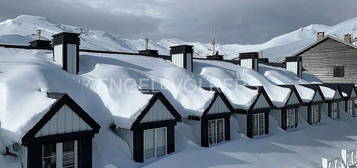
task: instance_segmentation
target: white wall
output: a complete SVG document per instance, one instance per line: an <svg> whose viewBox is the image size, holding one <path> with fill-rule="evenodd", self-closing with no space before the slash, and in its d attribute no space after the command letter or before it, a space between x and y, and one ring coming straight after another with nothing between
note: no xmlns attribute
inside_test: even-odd
<svg viewBox="0 0 357 168"><path fill-rule="evenodd" d="M298 75L298 62L287 62L286 65L286 69L290 71L296 73L294 74Z"/></svg>
<svg viewBox="0 0 357 168"><path fill-rule="evenodd" d="M189 120L188 120L184 123L188 125L192 128L193 137L195 141L197 144L198 145L200 146L201 144L201 121Z"/></svg>
<svg viewBox="0 0 357 168"><path fill-rule="evenodd" d="M172 56L172 63L178 67L183 68L184 68L184 63L183 54L172 54L171 58Z"/></svg>
<svg viewBox="0 0 357 168"><path fill-rule="evenodd" d="M133 132L131 130L125 129L121 129L121 128L117 130L116 133L120 137L126 141L129 147L131 153L131 157L133 157Z"/></svg>
<svg viewBox="0 0 357 168"><path fill-rule="evenodd" d="M243 67L251 69L253 69L253 59L242 59L240 62L240 66Z"/></svg>
<svg viewBox="0 0 357 168"><path fill-rule="evenodd" d="M63 67L63 46L62 44L60 45L55 45L54 48L54 59L55 63L61 67L62 69Z"/></svg>
<svg viewBox="0 0 357 168"><path fill-rule="evenodd" d="M278 124L278 125L280 128L282 123L281 118L281 110L275 109L274 109L270 111L270 115L275 119Z"/></svg>
<svg viewBox="0 0 357 168"><path fill-rule="evenodd" d="M245 134L247 134L247 115L243 114L235 114L234 113L233 118L237 120L238 126L239 131Z"/></svg>
<svg viewBox="0 0 357 168"><path fill-rule="evenodd" d="M144 117L141 121L141 123L150 122L159 121L175 119L175 118L171 113L161 101L162 100L157 99L157 100L146 115Z"/></svg>
<svg viewBox="0 0 357 168"><path fill-rule="evenodd" d="M64 105L40 130L36 135L35 137L60 134L67 133L92 130L92 128L82 119L71 109L66 105Z"/></svg>

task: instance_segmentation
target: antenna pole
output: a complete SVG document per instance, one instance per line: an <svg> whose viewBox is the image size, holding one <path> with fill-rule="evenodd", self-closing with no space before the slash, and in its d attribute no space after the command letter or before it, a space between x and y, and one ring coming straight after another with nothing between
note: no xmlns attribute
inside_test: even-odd
<svg viewBox="0 0 357 168"><path fill-rule="evenodd" d="M39 40L41 40L41 30L36 30L37 38Z"/></svg>
<svg viewBox="0 0 357 168"><path fill-rule="evenodd" d="M149 48L149 38L145 38L145 49L148 50Z"/></svg>

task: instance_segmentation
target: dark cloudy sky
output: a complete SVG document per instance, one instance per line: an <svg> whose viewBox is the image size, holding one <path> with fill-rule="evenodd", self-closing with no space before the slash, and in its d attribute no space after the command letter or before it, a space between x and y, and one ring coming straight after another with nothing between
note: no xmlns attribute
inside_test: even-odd
<svg viewBox="0 0 357 168"><path fill-rule="evenodd" d="M313 23L320 24L332 25L353 17L357 17L357 0L0 0L0 22L8 18L13 18L21 14L37 15L44 16L55 22L84 27L115 33L125 38L138 38L149 37L154 39L158 39L167 37L172 38L177 38L188 41L194 41L207 42L212 35L215 26L216 36L220 43L259 43L264 42L275 36L283 34Z"/></svg>

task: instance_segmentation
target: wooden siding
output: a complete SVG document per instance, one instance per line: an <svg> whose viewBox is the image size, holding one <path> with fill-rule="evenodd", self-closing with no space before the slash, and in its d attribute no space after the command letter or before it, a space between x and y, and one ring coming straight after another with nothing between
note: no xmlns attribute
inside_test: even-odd
<svg viewBox="0 0 357 168"><path fill-rule="evenodd" d="M186 62L186 68L188 71L193 72L193 66L192 68L193 63L192 65L193 58L192 60L192 54L191 53L187 53L186 56L187 57Z"/></svg>
<svg viewBox="0 0 357 168"><path fill-rule="evenodd" d="M43 136L60 134L76 132L83 131L88 131L93 129L82 119L71 109L66 105L64 105L48 122L44 125L36 135L36 137L40 137Z"/></svg>
<svg viewBox="0 0 357 168"><path fill-rule="evenodd" d="M357 50L345 44L330 38L325 41L298 55L302 57L302 62L303 66L307 71L312 73L322 81L332 83L353 83L357 84ZM345 77L333 77L333 70L334 66L345 66Z"/></svg>
<svg viewBox="0 0 357 168"><path fill-rule="evenodd" d="M317 91L315 94L313 100L312 98L312 102L318 102L323 100L321 94L320 96L320 92Z"/></svg>
<svg viewBox="0 0 357 168"><path fill-rule="evenodd" d="M263 94L260 94L258 99L254 107L254 109L266 108L270 108L270 106L268 102L265 98Z"/></svg>
<svg viewBox="0 0 357 168"><path fill-rule="evenodd" d="M153 106L152 106L148 112L141 121L141 123L151 122L160 121L171 120L176 118L171 114L171 113L159 99L157 99L157 100Z"/></svg>
<svg viewBox="0 0 357 168"><path fill-rule="evenodd" d="M218 96L210 109L208 113L208 114L212 114L223 113L230 112L230 110L229 109L220 96Z"/></svg>
<svg viewBox="0 0 357 168"><path fill-rule="evenodd" d="M183 54L172 54L172 63L178 67L183 68L184 68L184 61Z"/></svg>
<svg viewBox="0 0 357 168"><path fill-rule="evenodd" d="M296 94L294 93L296 92L292 92L292 94L287 103L287 105L295 105L300 104L300 103Z"/></svg>
<svg viewBox="0 0 357 168"><path fill-rule="evenodd" d="M67 47L67 72L75 74L77 73L77 55L76 55L77 53L76 48L77 50L77 45L75 44L68 44Z"/></svg>

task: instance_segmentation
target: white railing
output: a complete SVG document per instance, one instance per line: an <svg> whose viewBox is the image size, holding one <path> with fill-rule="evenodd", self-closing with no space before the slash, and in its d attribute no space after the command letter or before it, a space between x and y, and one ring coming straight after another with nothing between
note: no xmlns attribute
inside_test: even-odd
<svg viewBox="0 0 357 168"><path fill-rule="evenodd" d="M333 159L322 158L322 168L357 168L357 151L348 151L343 149L342 151L341 149L341 157Z"/></svg>

